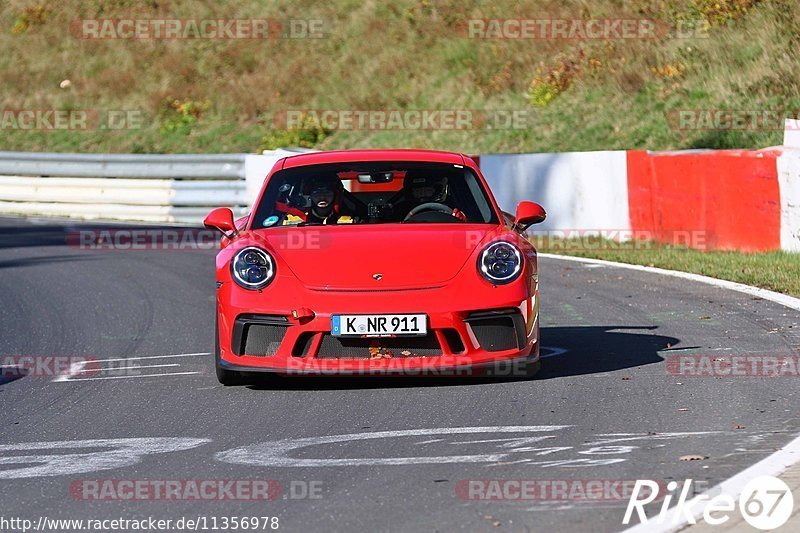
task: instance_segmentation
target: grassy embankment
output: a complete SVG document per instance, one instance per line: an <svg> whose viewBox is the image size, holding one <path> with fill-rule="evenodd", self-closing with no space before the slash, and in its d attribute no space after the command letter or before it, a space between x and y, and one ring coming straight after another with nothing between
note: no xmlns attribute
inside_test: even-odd
<svg viewBox="0 0 800 533"><path fill-rule="evenodd" d="M423 147L479 153L617 149L758 148L781 144L781 131L677 130L667 117L684 109L800 109L800 4L795 0L540 0L489 2L445 0L417 0L386 5L380 2L277 0L269 8L256 1L174 1L138 3L125 0L66 0L57 3L11 0L0 5L0 109L57 109L138 110L147 118L140 128L118 130L36 132L2 129L0 150L164 153L249 152L293 144L326 149L358 147ZM326 36L322 39L125 41L76 39L68 25L77 18L266 18L323 19ZM529 128L489 131L326 131L316 125L288 131L275 123L274 114L293 109L395 110L401 109L521 110L528 114ZM457 28L468 18L653 18L686 30L688 21L697 21L695 37L637 41L538 41L465 39ZM648 251L582 252L604 258L696 272L800 295L800 259L797 255L702 252L658 247Z"/></svg>
<svg viewBox="0 0 800 533"><path fill-rule="evenodd" d="M800 297L800 254L783 252L753 253L742 253L730 251L705 251L648 243L639 243L634 246L608 242L590 251L578 242L566 242L554 247L540 247L540 252L545 252L595 258L695 273L746 284Z"/></svg>
<svg viewBox="0 0 800 533"><path fill-rule="evenodd" d="M418 0L389 4L356 0L315 1L277 0L267 7L257 0L141 2L122 0L63 1L9 0L0 5L0 109L64 109L141 110L146 118L141 127L119 131L70 131L40 132L2 130L1 150L112 152L249 152L289 144L328 149L354 147L425 147L479 153L615 149L756 148L781 144L781 131L733 131L679 130L668 118L681 109L800 109L800 39L800 5L794 0L537 0L489 2L445 0ZM325 36L319 39L228 40L79 40L70 31L70 22L80 18L137 18L244 18L321 19ZM305 129L288 131L272 118L286 109L389 110L465 109L476 110L516 110L528 113L525 129L486 131L325 131L309 123ZM516 18L579 19L652 18L687 35L691 24L697 23L693 37L638 40L493 40L465 38L459 29L468 18Z"/></svg>

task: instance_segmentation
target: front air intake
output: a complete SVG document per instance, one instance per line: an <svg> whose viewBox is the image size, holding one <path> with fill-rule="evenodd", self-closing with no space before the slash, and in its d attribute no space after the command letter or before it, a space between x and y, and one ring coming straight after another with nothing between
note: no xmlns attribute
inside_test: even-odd
<svg viewBox="0 0 800 533"><path fill-rule="evenodd" d="M493 352L524 348L526 336L524 320L519 310L507 310L472 313L465 321L469 324L481 348L487 351Z"/></svg>
<svg viewBox="0 0 800 533"><path fill-rule="evenodd" d="M233 330L232 347L235 355L261 356L261 357L275 355L286 333L289 323L286 317L274 315L240 315L235 321Z"/></svg>

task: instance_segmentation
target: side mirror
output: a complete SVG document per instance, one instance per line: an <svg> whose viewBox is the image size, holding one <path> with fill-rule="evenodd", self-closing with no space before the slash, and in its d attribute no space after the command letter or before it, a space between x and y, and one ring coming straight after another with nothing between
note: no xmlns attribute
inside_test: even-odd
<svg viewBox="0 0 800 533"><path fill-rule="evenodd" d="M234 223L233 214L230 208L217 208L210 212L203 222L205 227L219 230L224 235L229 238L237 233L237 229Z"/></svg>
<svg viewBox="0 0 800 533"><path fill-rule="evenodd" d="M535 202L523 201L518 204L515 217L514 227L524 230L531 225L543 222L546 218L546 213L543 207Z"/></svg>

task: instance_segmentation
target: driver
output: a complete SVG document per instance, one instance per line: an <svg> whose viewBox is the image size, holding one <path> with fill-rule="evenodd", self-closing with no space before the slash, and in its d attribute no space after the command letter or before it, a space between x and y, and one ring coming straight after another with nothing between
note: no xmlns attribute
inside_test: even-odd
<svg viewBox="0 0 800 533"><path fill-rule="evenodd" d="M308 183L306 190L311 203L307 215L307 222L326 224L335 224L339 218L339 205L341 197L342 184L340 180L336 178L314 178Z"/></svg>
<svg viewBox="0 0 800 533"><path fill-rule="evenodd" d="M440 203L444 203L448 195L448 188L447 177L431 177L407 177L404 181L404 186L406 197L412 204L416 205L433 202Z"/></svg>
<svg viewBox="0 0 800 533"><path fill-rule="evenodd" d="M402 212L411 213L413 209L424 204L439 204L439 209L431 205L430 208L440 211L448 207L449 192L448 178L445 176L419 176L407 175L404 180L403 187L403 199L401 200ZM460 220L466 221L466 216L459 210L454 208L448 214Z"/></svg>

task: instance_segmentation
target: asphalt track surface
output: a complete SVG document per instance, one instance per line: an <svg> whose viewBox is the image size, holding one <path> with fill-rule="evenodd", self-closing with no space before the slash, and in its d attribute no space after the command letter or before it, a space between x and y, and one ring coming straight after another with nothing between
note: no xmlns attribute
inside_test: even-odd
<svg viewBox="0 0 800 533"><path fill-rule="evenodd" d="M76 223L1 219L0 228L0 355L81 356L108 361L100 371L75 374L63 381L33 373L0 380L0 516L28 518L149 518L277 516L284 531L619 531L626 501L475 501L458 494L466 480L697 480L709 487L760 460L795 437L799 433L797 379L741 378L717 379L674 376L666 371L666 359L672 355L797 354L800 350L799 314L772 302L702 284L641 272L540 258L542 344L549 357L535 380L383 379L295 379L227 389L216 383L209 354L213 348L214 300L213 251L87 251L65 245L65 236ZM281 486L273 501L168 501L163 500L91 501L69 489L85 480L276 480ZM680 461L689 453L707 457L697 461ZM290 445L269 442L306 438ZM314 498L304 497L305 487L316 491ZM96 439L121 439L111 442L76 442Z"/></svg>

